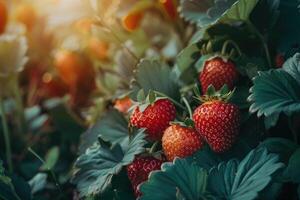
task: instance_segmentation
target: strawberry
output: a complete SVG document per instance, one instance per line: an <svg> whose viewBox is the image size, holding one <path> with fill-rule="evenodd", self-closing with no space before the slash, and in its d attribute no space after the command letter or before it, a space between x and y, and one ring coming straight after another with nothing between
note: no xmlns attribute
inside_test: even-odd
<svg viewBox="0 0 300 200"><path fill-rule="evenodd" d="M279 54L276 55L275 59L275 63L277 68L281 68L283 65L285 61L284 55L279 53Z"/></svg>
<svg viewBox="0 0 300 200"><path fill-rule="evenodd" d="M159 2L163 7L165 11L172 20L175 20L177 17L177 2L174 0L159 0Z"/></svg>
<svg viewBox="0 0 300 200"><path fill-rule="evenodd" d="M240 115L239 110L237 106L220 100L211 100L201 105L194 111L193 115L193 119L195 123L195 128L206 141L213 150L214 151L219 153L227 151L234 143L236 141L239 129L239 125Z"/></svg>
<svg viewBox="0 0 300 200"><path fill-rule="evenodd" d="M170 100L166 99L159 99L152 104L148 105L144 111L140 111L140 107L136 107L132 114L130 118L130 124L138 128L146 128L146 131L150 140L159 140L162 138L163 132L169 125L169 123L175 119L176 115L176 110L174 105Z"/></svg>
<svg viewBox="0 0 300 200"><path fill-rule="evenodd" d="M165 131L162 140L162 146L165 154L167 158L167 160L171 161L176 157L181 157L181 158L189 156L196 152L199 149L203 147L204 143L201 138L199 133L197 133L195 129L190 127L185 127L176 124L169 126Z"/></svg>
<svg viewBox="0 0 300 200"><path fill-rule="evenodd" d="M5 27L6 27L8 17L7 8L6 1L2 0L0 0L0 34L1 34L5 31Z"/></svg>
<svg viewBox="0 0 300 200"><path fill-rule="evenodd" d="M138 188L139 185L143 182L147 180L150 173L151 172L155 170L160 170L163 161L155 158L151 156L146 156L148 157L136 157L134 161L129 165L127 167L127 173L130 181L134 189L135 196L137 197L141 196L141 194Z"/></svg>
<svg viewBox="0 0 300 200"><path fill-rule="evenodd" d="M199 75L199 80L201 84L203 93L206 93L207 89L209 85L213 85L217 91L218 90L225 84L230 88L228 89L233 89L235 82L238 80L239 76L238 72L235 67L235 65L231 60L220 57L214 57L214 58L207 60L204 64L203 70L202 71Z"/></svg>

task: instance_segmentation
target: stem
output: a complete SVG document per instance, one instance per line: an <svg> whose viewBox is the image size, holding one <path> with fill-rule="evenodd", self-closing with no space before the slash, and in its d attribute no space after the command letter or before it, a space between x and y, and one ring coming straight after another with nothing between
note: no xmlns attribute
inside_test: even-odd
<svg viewBox="0 0 300 200"><path fill-rule="evenodd" d="M24 109L23 104L21 92L18 84L17 77L13 85L13 92L15 97L17 113L18 117L18 128L20 133L24 133L22 132L26 131L26 125L24 113Z"/></svg>
<svg viewBox="0 0 300 200"><path fill-rule="evenodd" d="M164 97L168 98L170 100L176 105L181 108L181 109L186 110L185 107L180 104L180 103L166 95L160 92L156 91L154 91L156 94L161 96Z"/></svg>
<svg viewBox="0 0 300 200"><path fill-rule="evenodd" d="M268 64L271 69L272 65L270 54L269 51L268 46L263 36L257 29L253 24L252 22L248 20L247 22L246 20L246 23L249 27L259 38L260 39L264 49L266 56Z"/></svg>
<svg viewBox="0 0 300 200"><path fill-rule="evenodd" d="M223 45L222 49L221 53L222 51L222 55L225 55L228 45L231 44L233 46L240 56L242 55L241 49L239 47L233 40L226 40Z"/></svg>
<svg viewBox="0 0 300 200"><path fill-rule="evenodd" d="M294 129L293 122L292 121L293 117L291 116L292 117L288 119L289 130L290 129L291 130L293 137L293 138L296 144L297 143L298 145L298 137L297 133Z"/></svg>
<svg viewBox="0 0 300 200"><path fill-rule="evenodd" d="M50 173L52 177L55 184L55 185L60 192L61 194L62 192L62 188L61 190L60 184L59 184L55 174L52 169L51 169L47 167L47 169ZM30 147L28 147L28 151L30 152L39 160L45 165L45 161Z"/></svg>
<svg viewBox="0 0 300 200"><path fill-rule="evenodd" d="M129 48L127 48L123 43L123 42L114 32L109 26L105 25L106 24L102 22L104 21L99 17L97 17L97 22L101 25L107 28L113 36L118 41L122 48L126 49L126 50L138 63L139 59Z"/></svg>
<svg viewBox="0 0 300 200"><path fill-rule="evenodd" d="M192 111L190 106L186 98L183 96L182 99L186 106L186 107L188 110L189 116L191 120L192 118Z"/></svg>
<svg viewBox="0 0 300 200"><path fill-rule="evenodd" d="M9 172L11 173L13 172L12 155L11 150L11 146L10 135L8 127L7 120L4 107L4 103L2 98L0 98L0 111L2 124L4 137L6 152L6 157L8 165Z"/></svg>

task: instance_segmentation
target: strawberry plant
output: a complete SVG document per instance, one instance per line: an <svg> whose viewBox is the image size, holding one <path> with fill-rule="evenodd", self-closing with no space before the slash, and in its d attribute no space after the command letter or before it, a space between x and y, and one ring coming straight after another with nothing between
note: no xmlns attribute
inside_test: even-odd
<svg viewBox="0 0 300 200"><path fill-rule="evenodd" d="M300 40L300 3L296 0L107 0L14 1L0 0L0 199L11 200L73 199L100 200L164 200L175 199L180 200L229 199L233 200L276 199L300 199Z"/></svg>

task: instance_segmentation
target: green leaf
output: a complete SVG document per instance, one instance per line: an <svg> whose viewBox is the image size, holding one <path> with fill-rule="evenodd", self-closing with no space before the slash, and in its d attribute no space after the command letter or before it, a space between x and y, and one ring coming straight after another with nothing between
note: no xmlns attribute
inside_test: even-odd
<svg viewBox="0 0 300 200"><path fill-rule="evenodd" d="M37 174L28 182L31 188L31 193L34 194L38 192L43 190L45 187L47 183L47 174L43 173L39 173Z"/></svg>
<svg viewBox="0 0 300 200"><path fill-rule="evenodd" d="M259 147L264 148L265 148L269 151L268 152L277 154L280 158L280 160L286 163L289 159L292 154L293 154L298 147L298 145L290 140L282 138L269 138L265 140L259 145Z"/></svg>
<svg viewBox="0 0 300 200"><path fill-rule="evenodd" d="M277 123L279 119L280 115L281 114L272 114L272 115L265 117L264 120L265 127L266 129L270 129L270 128L275 126Z"/></svg>
<svg viewBox="0 0 300 200"><path fill-rule="evenodd" d="M300 31L300 14L298 6L299 6L299 2L296 0L281 0L280 2L279 9L280 13L278 21L276 24L276 27L275 32L278 32L280 37L278 37L278 51L281 52L287 52L285 53L291 52L291 51L295 45L299 45L300 43L300 37L299 39ZM288 54L287 56L292 56ZM285 34L280 34L283 33Z"/></svg>
<svg viewBox="0 0 300 200"><path fill-rule="evenodd" d="M232 21L247 21L252 11L255 7L259 0L250 0L252 1L246 0L239 0L233 4L230 9L227 10L218 21L219 22L224 23Z"/></svg>
<svg viewBox="0 0 300 200"><path fill-rule="evenodd" d="M258 76L255 77L253 81L254 85L250 90L251 94L248 99L252 102L250 109L251 112L258 112L257 115L260 116L269 116L283 112L288 115L292 113L300 110L300 94L299 92L300 86L296 80L287 72L280 69L278 70L271 70L267 72L260 72Z"/></svg>
<svg viewBox="0 0 300 200"><path fill-rule="evenodd" d="M203 0L199 1L195 0L181 0L180 3L180 12L183 17L188 21L192 23L196 23L199 27L203 27L213 23L214 22L228 9L230 8L230 6L237 0Z"/></svg>
<svg viewBox="0 0 300 200"><path fill-rule="evenodd" d="M53 169L53 168L56 164L59 158L59 147L55 146L56 147L52 147L47 153L45 157L45 162L41 167L42 170L49 170Z"/></svg>
<svg viewBox="0 0 300 200"><path fill-rule="evenodd" d="M90 146L96 142L99 135L103 140L104 140L109 142L113 144L119 143L122 147L123 146L128 143L128 123L123 114L118 111L115 109L111 109L107 111L106 111L104 115L91 127L82 135L81 139L81 143L79 148L79 152L82 153Z"/></svg>
<svg viewBox="0 0 300 200"><path fill-rule="evenodd" d="M249 95L249 88L245 86L237 86L232 96L229 100L229 102L230 102L238 106L239 106L240 109L248 108L250 105L247 99Z"/></svg>
<svg viewBox="0 0 300 200"><path fill-rule="evenodd" d="M201 197L205 196L206 190L206 185L207 175L207 171L194 164L190 164L190 163L183 159L176 158L172 163L164 163L161 168L161 171L155 171L150 173L148 181L144 183L140 186L140 190L143 194L140 200L152 200L156 199L163 200L176 199L177 194L179 190L181 195L187 199L202 199Z"/></svg>
<svg viewBox="0 0 300 200"><path fill-rule="evenodd" d="M175 74L181 79L185 80L185 79L183 78L187 77L186 79L186 81L192 82L191 81L191 77L195 77L197 76L197 72L194 67L195 62L201 57L200 51L199 44L195 43L190 45L185 48L177 55L176 60L176 64L173 70L174 70Z"/></svg>
<svg viewBox="0 0 300 200"><path fill-rule="evenodd" d="M288 164L284 172L284 177L288 179L288 180L296 183L300 183L300 169L299 171L300 165L300 148L298 148L292 155L289 160Z"/></svg>
<svg viewBox="0 0 300 200"><path fill-rule="evenodd" d="M119 143L111 146L103 145L101 146L97 143L91 147L87 149L85 153L80 156L76 161L74 165L75 169L73 177L72 182L77 185L81 197L85 196L94 195L105 192L109 185L110 186L113 176L117 174L121 171L123 167L131 163L134 159L135 155L139 154L144 152L144 145L146 144L144 130L140 128L131 140L128 139L128 144L122 148Z"/></svg>
<svg viewBox="0 0 300 200"><path fill-rule="evenodd" d="M2 161L0 159L0 199L7 200L29 200L31 199L30 188L28 184L22 179L14 175L10 177L5 174L5 169L4 169Z"/></svg>
<svg viewBox="0 0 300 200"><path fill-rule="evenodd" d="M300 86L300 53L296 53L293 57L290 58L284 63L282 68L287 72L297 81L298 81L298 82Z"/></svg>
<svg viewBox="0 0 300 200"><path fill-rule="evenodd" d="M62 135L63 139L71 141L76 141L76 143L79 139L79 137L84 130L84 128L77 120L68 108L66 107L61 99L50 99L45 102L45 106L49 111L49 113L56 129L62 133Z"/></svg>
<svg viewBox="0 0 300 200"><path fill-rule="evenodd" d="M265 188L270 182L272 178L271 177L275 172L284 166L283 164L278 161L279 159L277 155L273 154L268 154L266 149L261 148L253 150L240 162L234 159L227 162L220 163L217 167L212 168L209 173L208 180L208 188L211 193L217 196L218 199L245 200L249 200L257 198L259 192Z"/></svg>
<svg viewBox="0 0 300 200"><path fill-rule="evenodd" d="M176 100L180 99L178 80L177 81L176 77L168 66L160 62L155 60L151 60L143 59L138 65L136 74L131 86L132 92L131 96L133 100L137 100L137 94L140 89L144 90L145 94L148 94L150 90L156 91L164 94Z"/></svg>

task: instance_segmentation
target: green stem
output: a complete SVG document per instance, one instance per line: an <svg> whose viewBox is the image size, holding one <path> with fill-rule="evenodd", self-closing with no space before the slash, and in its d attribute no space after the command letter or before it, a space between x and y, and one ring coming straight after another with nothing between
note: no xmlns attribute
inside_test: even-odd
<svg viewBox="0 0 300 200"><path fill-rule="evenodd" d="M17 77L14 83L13 90L13 91L16 103L17 114L18 118L18 128L20 133L22 133L26 132L26 122L24 112L23 102L21 92L18 84Z"/></svg>
<svg viewBox="0 0 300 200"><path fill-rule="evenodd" d="M192 111L190 106L186 98L183 96L182 99L186 106L186 107L188 110L189 116L191 120L192 118Z"/></svg>
<svg viewBox="0 0 300 200"><path fill-rule="evenodd" d="M58 181L55 174L52 169L51 169L47 167L47 169L50 173L55 184L55 185L60 192L62 194L63 194L62 191L62 190ZM30 147L28 147L28 151L30 152L39 160L45 165L45 161Z"/></svg>
<svg viewBox="0 0 300 200"><path fill-rule="evenodd" d="M0 98L0 111L2 123L4 137L6 152L6 157L8 165L9 172L11 173L13 172L12 155L11 150L11 146L10 135L8 127L6 115L4 107L4 102L2 98Z"/></svg>
<svg viewBox="0 0 300 200"><path fill-rule="evenodd" d="M221 53L223 54L221 55L225 55L226 53L227 48L229 44L233 46L240 56L242 55L241 49L239 47L233 40L226 40L223 45Z"/></svg>
<svg viewBox="0 0 300 200"><path fill-rule="evenodd" d="M170 100L176 105L181 108L181 109L186 110L185 107L180 104L180 103L166 95L160 92L156 91L154 91L156 94L161 96L164 97L168 98Z"/></svg>
<svg viewBox="0 0 300 200"><path fill-rule="evenodd" d="M291 130L293 137L293 138L296 144L297 142L298 144L298 137L297 133L294 129L293 122L292 121L293 117L291 116L288 120L289 129Z"/></svg>
<svg viewBox="0 0 300 200"><path fill-rule="evenodd" d="M260 39L264 49L266 56L268 64L271 69L272 65L272 64L270 55L268 46L265 40L263 35L259 32L252 22L248 20L247 22L246 20L246 23L249 27L259 38Z"/></svg>

